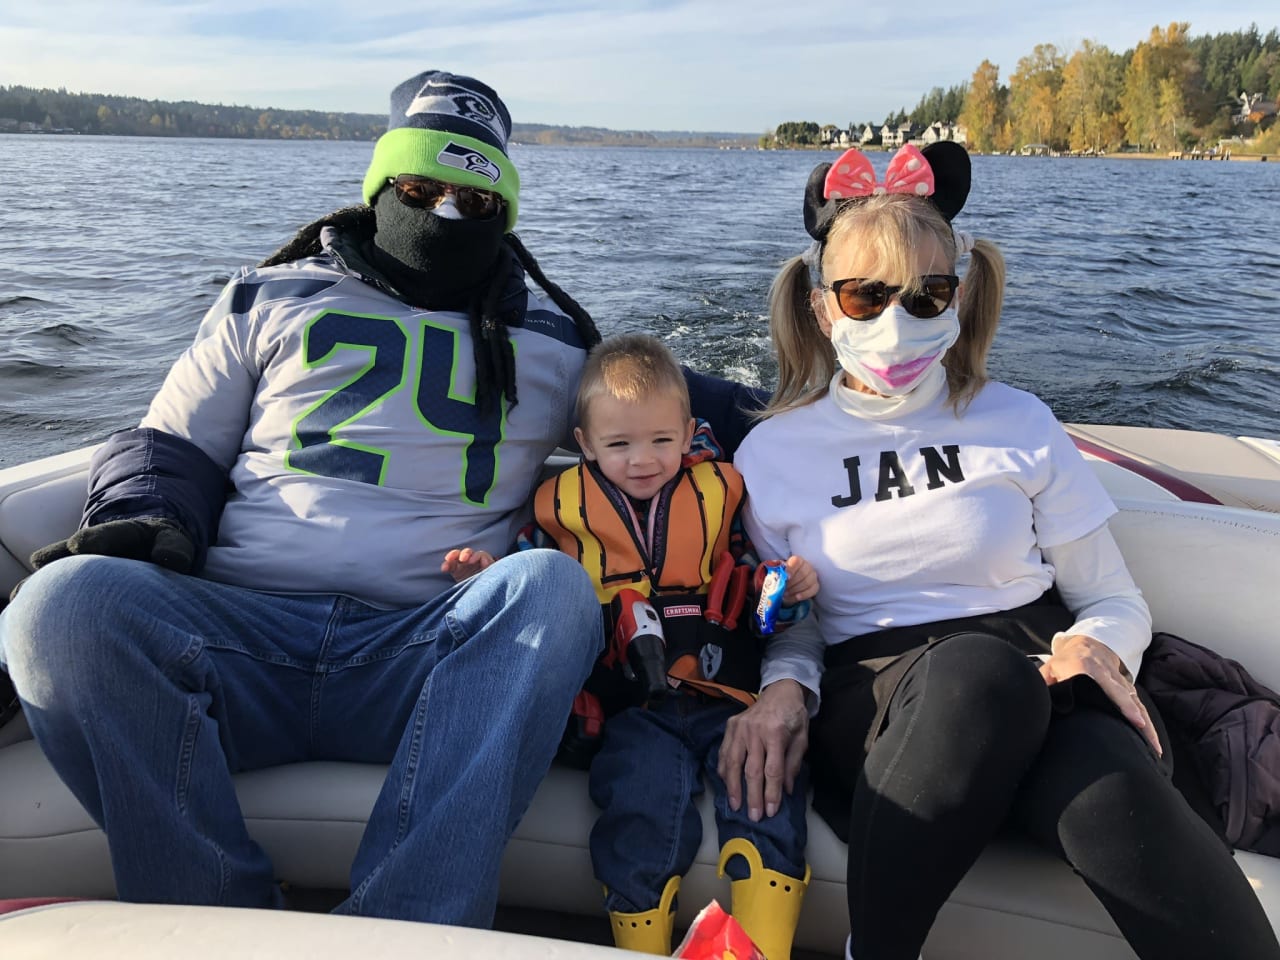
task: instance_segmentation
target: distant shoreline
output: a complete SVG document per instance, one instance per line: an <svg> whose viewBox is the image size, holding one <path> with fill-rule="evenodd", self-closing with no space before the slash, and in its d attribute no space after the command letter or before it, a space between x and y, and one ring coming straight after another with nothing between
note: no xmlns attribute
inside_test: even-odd
<svg viewBox="0 0 1280 960"><path fill-rule="evenodd" d="M550 138L543 140L513 136L509 143L516 146L527 147L553 146L558 147L611 147L645 149L656 148L679 148L725 150L755 150L759 148L753 143L726 139L696 138L681 139L673 137L665 139L636 137L601 138L596 140L579 138ZM331 142L374 143L377 137L259 136L236 136L194 133L190 134L163 134L110 132L106 133L81 131L72 129L39 130L17 130L0 128L0 136L10 135L15 137L48 136L90 138L107 137L138 139L172 140L191 139L272 142Z"/></svg>
<svg viewBox="0 0 1280 960"><path fill-rule="evenodd" d="M1172 156L1167 153L1145 152L1141 153L1116 153L1106 155L1111 158L1124 159L1151 160L1179 160L1217 162L1222 162L1216 157L1211 158L1186 156ZM1268 162L1272 156L1268 154L1244 154L1233 152L1228 156L1221 159L1227 162Z"/></svg>
<svg viewBox="0 0 1280 960"><path fill-rule="evenodd" d="M1120 152L1108 153L1100 157L1073 157L1069 156L1047 157L1032 157L1028 159L1071 159L1082 160L1105 159L1175 161L1219 162L1267 162L1272 159L1270 154L1243 154L1232 152L1229 156L1221 157L1191 156L1187 155L1177 156L1164 152L1140 152L1126 151Z"/></svg>
<svg viewBox="0 0 1280 960"><path fill-rule="evenodd" d="M735 151L794 151L835 153L839 148L810 145L779 146L763 148L733 141L687 140L634 140L627 142L576 140L559 140L543 143L535 139L513 139L510 143L523 147L613 147L643 149L661 148L730 150ZM16 130L0 129L0 135L25 136L110 137L168 140L189 139L289 142L373 142L362 138L200 136L195 134L159 135L116 133L91 133L74 130ZM1101 159L1230 162L1259 162L1280 161L1280 157L1273 157L1269 154L1250 154L1233 152L1225 157L1175 155L1165 152L1146 152L1124 151L1095 156L1030 156L1025 159L1067 159L1086 160ZM861 149L871 153L890 153L892 149L873 146ZM975 156L1022 156L1002 153L985 154L974 152Z"/></svg>

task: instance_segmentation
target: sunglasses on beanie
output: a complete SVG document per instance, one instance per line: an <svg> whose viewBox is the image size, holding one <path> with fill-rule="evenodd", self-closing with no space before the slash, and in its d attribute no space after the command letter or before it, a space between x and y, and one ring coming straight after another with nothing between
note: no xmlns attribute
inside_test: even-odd
<svg viewBox="0 0 1280 960"><path fill-rule="evenodd" d="M448 183L433 178L410 174L401 174L387 181L394 187L396 198L406 206L422 209L435 209L447 194L453 194L458 211L467 219L491 219L503 210L504 202L500 195L491 191Z"/></svg>
<svg viewBox="0 0 1280 960"><path fill-rule="evenodd" d="M903 287L857 278L847 278L823 285L823 289L830 290L835 296L841 311L846 317L858 321L870 321L880 316L894 297L902 293ZM934 274L921 276L918 280L918 289L901 295L898 299L905 312L918 319L933 319L945 311L951 304L959 283L959 276Z"/></svg>

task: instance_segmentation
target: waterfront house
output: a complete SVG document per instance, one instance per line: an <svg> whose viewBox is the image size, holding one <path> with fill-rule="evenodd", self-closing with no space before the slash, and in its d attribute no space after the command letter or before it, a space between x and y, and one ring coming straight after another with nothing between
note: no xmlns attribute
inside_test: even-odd
<svg viewBox="0 0 1280 960"><path fill-rule="evenodd" d="M930 144L945 140L954 141L960 139L956 136L957 126L949 122L935 121L921 133L919 140L925 144Z"/></svg>
<svg viewBox="0 0 1280 960"><path fill-rule="evenodd" d="M915 125L909 121L893 127L886 125L882 131L882 142L885 147L900 147L911 140L914 136L916 131Z"/></svg>

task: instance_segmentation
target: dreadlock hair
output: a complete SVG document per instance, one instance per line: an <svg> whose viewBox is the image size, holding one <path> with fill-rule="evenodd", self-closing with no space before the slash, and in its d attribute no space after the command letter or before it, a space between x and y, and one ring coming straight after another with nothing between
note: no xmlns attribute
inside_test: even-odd
<svg viewBox="0 0 1280 960"><path fill-rule="evenodd" d="M588 349L601 341L601 336L590 314L558 285L548 279L535 259L515 233L507 233L489 285L471 300L468 311L476 371L476 399L481 410L490 411L499 398L505 397L509 406L514 407L518 403L514 351L510 339L508 321L515 318L499 311L499 307L514 278L523 270L575 324L578 333ZM323 252L320 236L324 227L331 226L342 232L365 239L372 236L376 228L374 209L366 203L339 209L301 228L294 237L257 266L266 267L288 263Z"/></svg>
<svg viewBox="0 0 1280 960"><path fill-rule="evenodd" d="M365 204L357 204L338 209L302 227L295 233L294 237L257 265L261 268L285 264L321 253L323 248L320 239L323 227L331 226L343 232L359 236L371 236L375 228L375 218L373 208Z"/></svg>
<svg viewBox="0 0 1280 960"><path fill-rule="evenodd" d="M496 270L488 290L472 306L470 311L471 329L476 360L478 402L483 410L500 395L505 396L510 406L515 406L517 402L514 353L505 319L496 309L514 276L522 269L574 323L579 335L588 349L601 341L601 336L590 314L558 285L548 279L535 259L515 233L507 232L500 262L506 265Z"/></svg>

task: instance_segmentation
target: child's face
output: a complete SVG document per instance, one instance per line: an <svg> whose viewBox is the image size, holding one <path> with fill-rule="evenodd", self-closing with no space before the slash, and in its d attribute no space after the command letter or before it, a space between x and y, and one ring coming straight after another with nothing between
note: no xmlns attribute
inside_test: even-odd
<svg viewBox="0 0 1280 960"><path fill-rule="evenodd" d="M608 395L597 396L589 405L586 428L576 428L575 435L587 459L597 462L604 476L634 499L647 500L678 472L683 455L690 449L695 422L684 415L680 397L664 393L638 403L629 403Z"/></svg>

